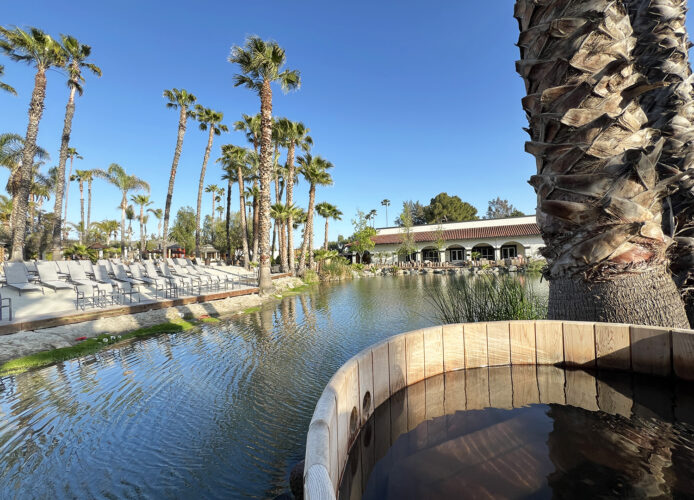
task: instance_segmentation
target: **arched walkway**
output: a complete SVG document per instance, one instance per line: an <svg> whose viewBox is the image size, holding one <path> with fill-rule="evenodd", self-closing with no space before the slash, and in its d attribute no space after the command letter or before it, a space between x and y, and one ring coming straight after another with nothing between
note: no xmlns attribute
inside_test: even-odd
<svg viewBox="0 0 694 500"><path fill-rule="evenodd" d="M488 244L478 244L472 248L471 252L476 255L477 259L495 260L494 247Z"/></svg>
<svg viewBox="0 0 694 500"><path fill-rule="evenodd" d="M501 259L507 259L525 255L525 249L523 245L519 243L514 241L504 243L501 247Z"/></svg>
<svg viewBox="0 0 694 500"><path fill-rule="evenodd" d="M447 262L456 263L462 263L465 259L465 248L460 245L457 244L449 246L446 250L446 258L445 256Z"/></svg>

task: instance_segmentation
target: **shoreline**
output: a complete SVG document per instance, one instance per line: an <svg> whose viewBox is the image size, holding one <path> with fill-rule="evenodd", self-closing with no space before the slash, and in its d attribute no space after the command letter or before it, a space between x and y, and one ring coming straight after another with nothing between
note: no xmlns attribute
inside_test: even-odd
<svg viewBox="0 0 694 500"><path fill-rule="evenodd" d="M142 338L165 333L173 333L189 330L204 323L217 322L221 318L250 313L259 309L261 305L273 300L303 292L311 287L298 278L286 277L274 281L275 292L267 295L252 294L178 306L125 315L106 317L74 324L31 330L0 336L0 376L14 375L35 368L43 367L104 349L135 338Z"/></svg>

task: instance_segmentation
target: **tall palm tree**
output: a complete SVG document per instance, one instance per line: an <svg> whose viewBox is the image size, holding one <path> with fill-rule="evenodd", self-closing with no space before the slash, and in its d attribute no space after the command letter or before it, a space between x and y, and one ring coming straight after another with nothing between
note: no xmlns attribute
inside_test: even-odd
<svg viewBox="0 0 694 500"><path fill-rule="evenodd" d="M119 206L121 210L121 225L120 229L121 243L121 252L125 257L125 229L126 211L128 207L127 196L130 191L139 191L143 190L149 193L150 187L148 183L134 175L128 174L123 167L114 163L109 166L105 180L117 188L121 192L122 196L121 202Z"/></svg>
<svg viewBox="0 0 694 500"><path fill-rule="evenodd" d="M381 205L385 207L386 223L386 228L388 225L388 208L391 204L391 202L389 199L385 199L381 201Z"/></svg>
<svg viewBox="0 0 694 500"><path fill-rule="evenodd" d="M367 213L365 218L368 220L370 220L372 224L372 228L373 228L375 224L374 222L377 214L377 210L373 209L368 213Z"/></svg>
<svg viewBox="0 0 694 500"><path fill-rule="evenodd" d="M228 193L230 193L234 179L238 183L239 189L240 211L244 265L247 269L250 264L249 248L248 241L248 232L245 207L244 176L247 172L247 157L249 153L245 148L229 144L222 147L222 156L217 160L225 171L224 179L228 181ZM230 223L229 217L227 217L227 229ZM229 242L230 235L227 236Z"/></svg>
<svg viewBox="0 0 694 500"><path fill-rule="evenodd" d="M140 240L140 249L141 255L144 255L145 249L145 240L146 236L145 231L145 207L151 206L153 202L152 202L149 195L140 194L138 195L131 195L131 201L140 207L140 214L138 218L140 225L140 234L139 232Z"/></svg>
<svg viewBox="0 0 694 500"><path fill-rule="evenodd" d="M158 239L161 239L161 227L163 215L163 210L160 208L152 209L154 208L149 208L148 207L147 212L151 213L157 220L157 235Z"/></svg>
<svg viewBox="0 0 694 500"><path fill-rule="evenodd" d="M80 194L80 215L81 226L84 231L79 233L79 243L82 244L84 243L84 232L88 226L85 223L84 189L85 175L86 170L81 170L77 169L72 177L71 175L70 181L77 181L79 186Z"/></svg>
<svg viewBox="0 0 694 500"><path fill-rule="evenodd" d="M20 169L24 148L24 139L17 134L9 133L2 133L0 136L0 166L10 170L6 187L7 190L13 197L19 188L20 178ZM36 148L35 161L46 161L50 159L50 155L42 148L38 146Z"/></svg>
<svg viewBox="0 0 694 500"><path fill-rule="evenodd" d="M133 234L132 225L132 221L136 219L135 211L132 205L127 205L125 212L125 216L128 221L127 238L127 245L128 249L131 249L131 242Z"/></svg>
<svg viewBox="0 0 694 500"><path fill-rule="evenodd" d="M568 3L558 0L536 3L529 0L517 0L515 11L521 30L519 45L521 58L516 67L525 81L527 95L522 101L529 120L530 139L525 149L536 157L537 173L530 180L538 195L537 218L545 244L543 254L547 259L546 273L550 286L548 316L553 319L618 322L685 328L689 325L681 299L667 269L666 253L671 240L665 236L661 227L661 201L682 174L658 178L659 162L665 141L642 109L648 90L661 84L646 78L634 52L636 44L630 18L622 3L605 0Z"/></svg>
<svg viewBox="0 0 694 500"><path fill-rule="evenodd" d="M13 231L11 255L11 260L22 260L27 218L27 207L31 185L31 178L36 148L36 141L40 122L43 112L46 88L46 72L53 67L63 67L66 59L65 52L58 42L42 31L33 27L26 31L16 27L12 30L0 26L0 50L11 59L15 61L25 62L35 67L36 71L28 115L28 124L24 142L24 146L20 171L20 182L13 200L13 208L12 223Z"/></svg>
<svg viewBox="0 0 694 500"><path fill-rule="evenodd" d="M306 269L306 258L308 253L309 268L313 267L313 219L315 200L316 186L324 186L331 185L333 181L328 169L333 168L333 164L319 156L313 156L308 152L304 156L299 158L300 172L309 184L309 202L307 214L302 247L299 264L298 273L301 277Z"/></svg>
<svg viewBox="0 0 694 500"><path fill-rule="evenodd" d="M10 93L14 95L18 95L15 89L11 86L3 82L0 82L0 90L3 90ZM0 64L0 77L4 75L4 66Z"/></svg>
<svg viewBox="0 0 694 500"><path fill-rule="evenodd" d="M205 188L205 192L211 194L212 202L212 209L211 214L212 218L214 218L215 210L215 206L217 198L217 194L219 190L219 186L215 184L210 184Z"/></svg>
<svg viewBox="0 0 694 500"><path fill-rule="evenodd" d="M286 164L287 168L286 183L286 206L293 206L293 189L295 182L295 159L296 147L301 148L304 152L308 152L313 144L312 138L308 135L310 131L302 122L294 122L284 118L280 120L280 126L284 129L284 133L286 138L287 158ZM287 221L287 234L288 248L290 249L288 263L290 272L294 273L295 267L293 236L293 212L290 211Z"/></svg>
<svg viewBox="0 0 694 500"><path fill-rule="evenodd" d="M284 224L286 224L290 213L293 213L293 207L280 203L274 203L271 208L271 215L280 228L279 235L279 250L281 266L281 272L287 272L288 266L288 253L286 243L286 233L284 229Z"/></svg>
<svg viewBox="0 0 694 500"><path fill-rule="evenodd" d="M269 238L270 220L270 186L272 171L272 91L271 84L277 81L285 92L300 87L300 73L294 70L282 70L286 58L284 50L274 41L264 41L255 35L247 38L243 47L233 46L228 62L239 65L241 73L234 76L235 86L244 86L258 93L261 103L261 130L259 170L260 192L258 235L259 241L259 287L261 293L268 293L272 288L270 272Z"/></svg>
<svg viewBox="0 0 694 500"><path fill-rule="evenodd" d="M214 198L216 203L221 203L225 193L225 188L220 187L217 191L217 193ZM214 213L213 215L213 220L214 218ZM221 221L221 217L220 215L220 219Z"/></svg>
<svg viewBox="0 0 694 500"><path fill-rule="evenodd" d="M72 180L73 175L72 174L74 163L74 159L84 159L77 151L74 147L68 147L68 156L70 159L70 168L69 173L67 177L68 181ZM70 182L65 182L64 212L63 221L67 221L68 203ZM63 230L63 240L67 239L68 232ZM56 259L54 251L53 257L54 261ZM62 252L59 253L62 255Z"/></svg>
<svg viewBox="0 0 694 500"><path fill-rule="evenodd" d="M326 202L322 202L316 206L316 210L319 215L325 218L325 236L323 248L326 250L328 249L329 237L328 228L330 219L337 220L341 220L342 212L335 206L331 204Z"/></svg>
<svg viewBox="0 0 694 500"><path fill-rule="evenodd" d="M63 129L60 147L55 201L54 208L55 215L52 238L53 260L59 260L62 255L61 248L62 220L60 216L63 208L63 193L65 181L65 172L66 162L69 155L69 145L72 123L75 111L75 96L77 92L81 96L83 92L82 84L84 80L81 71L85 68L100 77L102 73L101 69L95 65L87 61L91 53L91 47L80 43L73 36L61 35L63 49L67 58L66 65L68 80L69 95L65 113ZM85 227L89 227L88 221ZM82 222L84 226L84 216ZM81 240L84 235L80 235Z"/></svg>
<svg viewBox="0 0 694 500"><path fill-rule="evenodd" d="M172 163L168 188L164 211L163 228L163 256L167 257L167 243L170 212L175 179L177 169L182 149L187 120L195 118L195 112L190 109L195 102L196 97L183 89L172 88L174 89L164 91L163 96L168 101L166 104L167 108L179 110L179 116L177 140Z"/></svg>
<svg viewBox="0 0 694 500"><path fill-rule="evenodd" d="M119 223L115 220L105 220L94 224L98 224L99 228L106 234L107 238L107 245L110 246L111 244L111 239L112 235L114 238L117 236L119 228Z"/></svg>
<svg viewBox="0 0 694 500"><path fill-rule="evenodd" d="M208 140L204 154L199 183L197 204L196 217L196 227L195 254L196 258L200 259L200 225L202 197L205 176L207 165L212 147L214 135L219 135L223 132L228 132L228 127L220 122L223 120L223 113L202 106L198 104L195 107L195 116L200 123L199 128L204 131L209 128ZM213 218L214 216L214 194L213 196Z"/></svg>
<svg viewBox="0 0 694 500"><path fill-rule="evenodd" d="M106 179L107 174L104 170L100 169L91 169L82 171L83 173L81 177L87 182L87 197L88 201L87 206L86 227L89 228L91 224L92 191L92 186L94 178Z"/></svg>
<svg viewBox="0 0 694 500"><path fill-rule="evenodd" d="M261 113L252 116L250 115L242 114L242 119L234 122L234 130L240 131L244 132L248 142L253 145L254 152L253 155L248 155L248 158L257 164L259 163L259 151L261 136ZM246 179L252 181L255 194L252 200L252 231L253 235L251 257L252 261L257 261L258 253L258 217L259 195L257 169Z"/></svg>

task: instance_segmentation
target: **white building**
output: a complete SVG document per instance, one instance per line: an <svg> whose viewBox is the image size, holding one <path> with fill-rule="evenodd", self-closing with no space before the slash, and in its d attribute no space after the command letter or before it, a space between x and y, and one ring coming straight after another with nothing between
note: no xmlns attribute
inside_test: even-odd
<svg viewBox="0 0 694 500"><path fill-rule="evenodd" d="M406 260L438 262L460 263L471 260L473 251L478 253L480 259L497 260L523 256L529 258L540 257L539 250L544 245L535 215L500 219L493 219L414 226L410 228L417 251L409 256L398 255L398 250L402 244L403 227L390 227L377 229L377 235L372 238L375 246L371 253L365 256L364 262L375 262L387 264ZM437 248L436 243L442 234L444 243L441 249Z"/></svg>

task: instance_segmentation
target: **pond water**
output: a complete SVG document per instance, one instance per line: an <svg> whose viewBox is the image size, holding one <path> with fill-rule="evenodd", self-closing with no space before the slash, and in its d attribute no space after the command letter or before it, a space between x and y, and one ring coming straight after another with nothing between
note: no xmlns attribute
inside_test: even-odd
<svg viewBox="0 0 694 500"><path fill-rule="evenodd" d="M187 332L136 341L121 348L0 380L0 498L190 498L271 497L288 490L288 472L294 464L303 459L306 433L315 404L329 378L351 356L386 337L436 323L425 297L435 281L456 278L432 275L373 278L316 286L309 292L265 305L260 311Z"/></svg>
<svg viewBox="0 0 694 500"><path fill-rule="evenodd" d="M555 367L505 366L447 373L426 380L402 390L378 407L363 428L352 447L339 493L339 499L442 499L459 498L462 491L469 498L516 499L535 498L694 498L694 384L666 379L618 373L591 373L578 370L565 371Z"/></svg>

